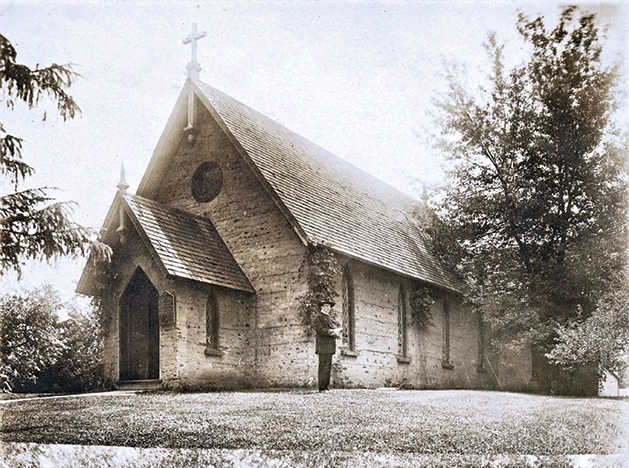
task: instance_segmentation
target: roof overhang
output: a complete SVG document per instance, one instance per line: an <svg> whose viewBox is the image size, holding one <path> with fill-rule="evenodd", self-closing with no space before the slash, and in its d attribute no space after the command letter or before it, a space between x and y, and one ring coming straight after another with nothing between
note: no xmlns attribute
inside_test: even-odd
<svg viewBox="0 0 629 468"><path fill-rule="evenodd" d="M125 226L125 229L134 228L162 274L166 276L177 277L254 294L255 290L224 242L210 221L138 196L123 195L119 192L114 199L105 221L103 239L108 245L115 246L119 241L119 228L128 218L133 226ZM98 267L89 259L77 286L77 292L95 296L93 281Z"/></svg>

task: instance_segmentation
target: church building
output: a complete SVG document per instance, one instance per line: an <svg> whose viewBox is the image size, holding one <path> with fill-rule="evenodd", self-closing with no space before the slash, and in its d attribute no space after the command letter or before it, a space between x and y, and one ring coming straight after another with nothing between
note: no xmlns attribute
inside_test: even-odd
<svg viewBox="0 0 629 468"><path fill-rule="evenodd" d="M194 55L187 79L135 195L128 193L123 177L103 225L102 240L113 248L112 260L104 269L87 263L76 291L100 297L101 311L106 318L105 374L122 388L148 387L232 388L271 387L316 387L317 371L315 341L303 303L309 292L307 257L318 248L327 250L335 262L333 277L336 304L332 314L344 329L333 364L332 388L368 387L443 388L526 390L533 387L530 354L491 350L480 317L464 305L459 280L430 254L416 214L420 201L408 196L200 80ZM416 316L418 292L424 292L426 321L420 324Z"/></svg>

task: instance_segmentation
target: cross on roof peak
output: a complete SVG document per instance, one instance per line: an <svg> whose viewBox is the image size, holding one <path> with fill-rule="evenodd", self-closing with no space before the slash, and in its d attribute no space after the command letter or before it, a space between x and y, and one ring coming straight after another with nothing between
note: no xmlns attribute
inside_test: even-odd
<svg viewBox="0 0 629 468"><path fill-rule="evenodd" d="M201 68L197 61L197 41L202 38L206 36L206 32L204 31L199 32L197 26L197 22L192 23L192 27L190 35L183 40L183 44L191 44L191 60L187 66L188 74L189 78L198 80Z"/></svg>

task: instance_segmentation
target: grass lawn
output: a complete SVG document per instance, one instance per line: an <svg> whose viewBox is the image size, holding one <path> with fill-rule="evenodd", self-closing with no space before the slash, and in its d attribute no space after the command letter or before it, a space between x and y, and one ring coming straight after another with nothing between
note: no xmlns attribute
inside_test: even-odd
<svg viewBox="0 0 629 468"><path fill-rule="evenodd" d="M381 453L466 454L489 455L506 454L563 455L617 453L624 438L629 436L626 425L627 401L590 398L567 398L491 392L454 391L336 390L325 394L303 391L269 392L235 392L192 394L156 393L55 398L5 402L0 405L0 441L138 447L320 451L352 451Z"/></svg>

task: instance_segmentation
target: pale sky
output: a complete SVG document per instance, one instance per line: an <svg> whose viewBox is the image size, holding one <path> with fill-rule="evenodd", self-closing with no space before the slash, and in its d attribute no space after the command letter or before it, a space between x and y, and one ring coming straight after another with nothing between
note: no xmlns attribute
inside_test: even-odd
<svg viewBox="0 0 629 468"><path fill-rule="evenodd" d="M190 47L182 43L194 21L208 35L197 44L202 80L411 195L419 195L414 179L433 184L443 179L442 156L429 145L436 130L428 114L434 109L432 101L445 86L444 72L446 62L467 63L471 77L482 77L488 70L482 45L491 29L507 44L505 54L515 62L523 55L515 27L518 9L531 16L544 14L549 27L554 27L561 4L551 2L529 3L502 1L382 1L132 1L92 1L0 2L0 31L17 49L18 61L29 66L72 63L81 77L69 91L83 111L74 121L63 122L50 108L43 122L43 108L34 110L0 108L0 120L8 132L24 139L23 157L38 170L30 185L59 187L56 198L78 202L73 218L84 225L100 228L115 192L122 160L131 192L135 191L186 78L185 66L190 59ZM20 283L11 272L0 278L0 291L49 283L67 299L71 298L85 260L66 260L50 265L27 265ZM629 5L622 2L582 4L583 8L596 11L607 32L610 61L628 52Z"/></svg>

